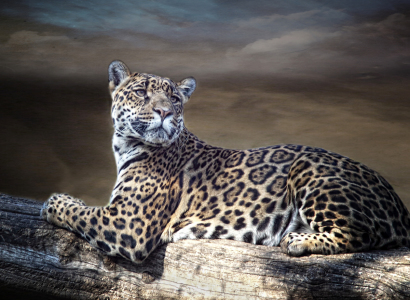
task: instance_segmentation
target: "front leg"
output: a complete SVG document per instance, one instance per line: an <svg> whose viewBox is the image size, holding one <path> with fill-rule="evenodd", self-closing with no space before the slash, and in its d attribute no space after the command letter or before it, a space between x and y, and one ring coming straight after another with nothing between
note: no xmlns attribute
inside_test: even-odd
<svg viewBox="0 0 410 300"><path fill-rule="evenodd" d="M86 206L82 200L75 198L67 194L53 194L43 205L40 214L41 217L48 222L67 229L73 231L73 225L75 222L75 220L69 219L70 215L73 216L77 213L79 207Z"/></svg>
<svg viewBox="0 0 410 300"><path fill-rule="evenodd" d="M144 232L144 223L140 218L136 218L125 212L123 210L119 211L115 203L105 207L87 207L83 201L70 196L66 194L54 194L45 202L41 211L40 215L48 222L67 229L80 235L86 239L90 244L108 255L114 256L118 255L138 263L142 262L154 248L155 244L150 240L140 237L141 233Z"/></svg>

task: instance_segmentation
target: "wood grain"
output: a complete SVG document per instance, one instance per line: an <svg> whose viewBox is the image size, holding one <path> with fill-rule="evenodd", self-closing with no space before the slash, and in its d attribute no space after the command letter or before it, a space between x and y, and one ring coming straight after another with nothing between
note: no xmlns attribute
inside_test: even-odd
<svg viewBox="0 0 410 300"><path fill-rule="evenodd" d="M185 240L164 245L158 249L141 265L136 265L124 259L105 256L76 235L47 223L38 216L42 204L32 200L0 195L0 287L1 299L97 299L344 299L410 299L410 250L406 248L384 251L326 256L314 255L298 258L289 257L281 253L278 247L259 246L228 240Z"/></svg>

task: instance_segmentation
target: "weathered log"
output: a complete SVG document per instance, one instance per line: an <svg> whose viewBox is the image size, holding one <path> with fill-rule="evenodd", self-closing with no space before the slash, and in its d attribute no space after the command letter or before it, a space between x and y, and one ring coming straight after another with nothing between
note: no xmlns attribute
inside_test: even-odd
<svg viewBox="0 0 410 300"><path fill-rule="evenodd" d="M0 299L14 299L18 296L25 299L57 299L61 298L78 299L342 299L410 299L410 250L406 248L396 250L326 256L314 255L298 258L292 258L281 253L279 248L253 245L229 240L186 240L168 244L158 248L142 265L136 265L124 259L108 257L93 248L85 241L74 234L46 223L38 216L42 203L0 194Z"/></svg>

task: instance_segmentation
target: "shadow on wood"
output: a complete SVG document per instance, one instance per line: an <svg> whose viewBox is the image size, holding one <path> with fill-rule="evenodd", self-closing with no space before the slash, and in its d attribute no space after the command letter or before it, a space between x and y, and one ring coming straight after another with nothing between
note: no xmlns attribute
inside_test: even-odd
<svg viewBox="0 0 410 300"><path fill-rule="evenodd" d="M32 200L0 195L0 287L1 299L338 299L342 298L355 299L410 299L410 250L406 248L396 250L326 256L315 255L299 258L292 258L281 253L278 247L259 246L228 240L185 240L165 245L156 250L143 264L137 265L120 258L107 257L92 247L84 240L72 233L49 224L39 217L41 203Z"/></svg>

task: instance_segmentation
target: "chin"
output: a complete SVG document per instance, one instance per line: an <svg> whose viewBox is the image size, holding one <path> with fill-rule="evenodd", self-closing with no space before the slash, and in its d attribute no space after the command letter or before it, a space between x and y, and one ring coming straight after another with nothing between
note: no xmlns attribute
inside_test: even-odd
<svg viewBox="0 0 410 300"><path fill-rule="evenodd" d="M175 138L170 137L167 132L163 129L160 129L153 132L148 133L145 137L145 140L147 144L155 146L160 146L164 147L168 146L174 142Z"/></svg>

